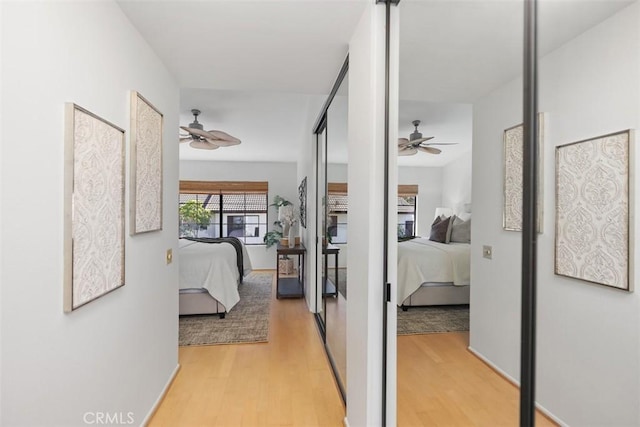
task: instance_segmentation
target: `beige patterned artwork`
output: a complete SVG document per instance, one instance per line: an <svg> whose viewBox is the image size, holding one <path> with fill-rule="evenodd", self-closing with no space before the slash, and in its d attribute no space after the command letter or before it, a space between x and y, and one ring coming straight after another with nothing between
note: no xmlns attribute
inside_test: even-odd
<svg viewBox="0 0 640 427"><path fill-rule="evenodd" d="M163 115L138 93L133 91L131 95L131 157L130 224L131 234L143 233L162 229L162 138Z"/></svg>
<svg viewBox="0 0 640 427"><path fill-rule="evenodd" d="M631 130L556 147L556 223L555 272L557 274L625 290L632 290L631 278L629 272L630 248L630 168Z"/></svg>
<svg viewBox="0 0 640 427"><path fill-rule="evenodd" d="M74 104L66 104L65 168L65 273L64 311L69 312L115 289L124 285L124 192L125 172L124 131L106 121Z"/></svg>
<svg viewBox="0 0 640 427"><path fill-rule="evenodd" d="M504 147L504 195L503 218L503 229L509 231L522 231L523 181L523 137L524 125L520 124L504 131L503 141ZM543 217L542 213L543 199L543 173L542 154L544 143L544 117L543 113L538 113L538 145L539 149L538 158L539 181L538 186L538 219L537 229L538 233L542 233Z"/></svg>

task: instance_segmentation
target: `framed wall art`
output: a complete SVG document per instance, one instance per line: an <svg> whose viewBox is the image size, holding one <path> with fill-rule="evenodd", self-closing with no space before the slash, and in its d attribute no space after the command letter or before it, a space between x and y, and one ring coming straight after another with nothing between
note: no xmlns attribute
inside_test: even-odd
<svg viewBox="0 0 640 427"><path fill-rule="evenodd" d="M522 231L523 179L523 137L524 125L520 124L505 130L503 136L504 160L504 174L503 178L504 194L503 217L503 229L509 231ZM538 175L537 230L541 234L543 230L543 193L544 175L543 160L544 138L544 113L538 113Z"/></svg>
<svg viewBox="0 0 640 427"><path fill-rule="evenodd" d="M136 91L131 91L131 102L130 165L130 235L161 230L162 226L163 159L162 152L162 141L163 115L150 103Z"/></svg>
<svg viewBox="0 0 640 427"><path fill-rule="evenodd" d="M299 193L300 211L300 222L302 227L306 228L306 215L307 207L306 209L307 189L307 177L305 176L298 188Z"/></svg>
<svg viewBox="0 0 640 427"><path fill-rule="evenodd" d="M633 131L627 130L556 147L556 175L555 274L628 291L633 291L632 275L633 227L632 217L633 195L632 161L633 157Z"/></svg>
<svg viewBox="0 0 640 427"><path fill-rule="evenodd" d="M67 103L65 114L65 132L64 209L64 311L70 312L124 285L125 271L125 210L125 131L92 113L72 103Z"/></svg>

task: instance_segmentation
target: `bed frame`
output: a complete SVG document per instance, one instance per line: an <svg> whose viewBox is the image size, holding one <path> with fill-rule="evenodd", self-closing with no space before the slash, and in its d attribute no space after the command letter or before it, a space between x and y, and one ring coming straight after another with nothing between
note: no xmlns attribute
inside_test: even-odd
<svg viewBox="0 0 640 427"><path fill-rule="evenodd" d="M450 283L431 283L424 284L404 301L401 306L403 311L407 311L409 307L441 305L458 305L470 303L470 286L455 286Z"/></svg>
<svg viewBox="0 0 640 427"><path fill-rule="evenodd" d="M224 319L226 315L226 309L223 304L222 304L210 295L206 289L202 288L203 289L184 289L179 291L179 316L190 315L218 314L221 319Z"/></svg>

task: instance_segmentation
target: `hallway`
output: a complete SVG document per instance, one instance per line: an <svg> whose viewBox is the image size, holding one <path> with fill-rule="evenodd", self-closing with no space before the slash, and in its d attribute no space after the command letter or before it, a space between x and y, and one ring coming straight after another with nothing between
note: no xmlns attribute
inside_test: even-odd
<svg viewBox="0 0 640 427"><path fill-rule="evenodd" d="M181 368L161 405L151 421L150 426L251 426L268 425L291 426L341 426L345 413L312 315L308 310L303 299L276 300L273 284L268 343L219 345L179 348L179 361Z"/></svg>

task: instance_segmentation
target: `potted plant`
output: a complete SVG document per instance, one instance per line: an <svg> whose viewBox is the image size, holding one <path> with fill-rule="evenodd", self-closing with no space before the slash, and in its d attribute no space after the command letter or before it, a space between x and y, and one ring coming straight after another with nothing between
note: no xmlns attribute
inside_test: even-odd
<svg viewBox="0 0 640 427"><path fill-rule="evenodd" d="M281 241L283 241L288 232L289 224L281 220L279 215L278 220L274 221L272 230L266 233L263 239L267 249ZM290 274L293 273L293 259L292 259L286 255L281 255L278 261L280 271L286 274ZM274 197L273 203L269 205L277 208L279 214L280 212L280 208L286 206L292 206L292 203L278 195Z"/></svg>
<svg viewBox="0 0 640 427"><path fill-rule="evenodd" d="M180 236L197 237L199 228L205 228L209 225L211 216L211 210L205 208L201 203L196 200L190 200L179 207L180 227Z"/></svg>

